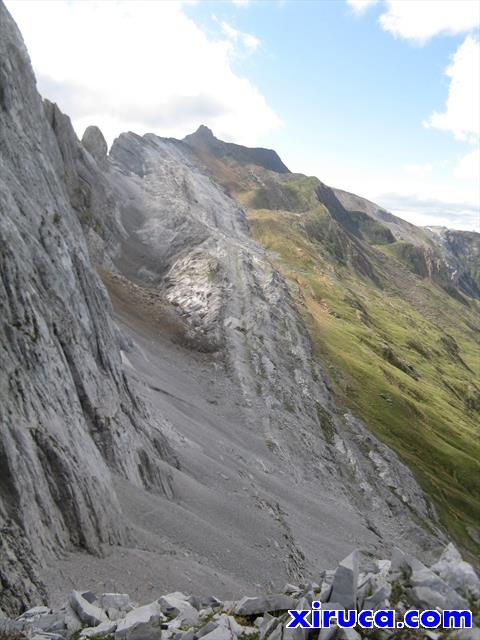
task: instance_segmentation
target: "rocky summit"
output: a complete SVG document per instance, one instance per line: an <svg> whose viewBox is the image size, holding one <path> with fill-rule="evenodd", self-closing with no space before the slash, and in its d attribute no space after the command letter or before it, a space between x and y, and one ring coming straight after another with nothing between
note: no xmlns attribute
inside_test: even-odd
<svg viewBox="0 0 480 640"><path fill-rule="evenodd" d="M285 610L314 598L338 606L466 606L478 613L479 485L478 388L479 234L413 226L365 199L289 170L274 151L224 143L204 126L182 140L122 132L109 150L102 133L93 123L78 140L68 116L38 93L29 57L14 21L0 2L0 400L0 633L41 638L115 636L116 640L147 640L162 635L174 638L288 635ZM158 593L170 594L140 607Z"/></svg>

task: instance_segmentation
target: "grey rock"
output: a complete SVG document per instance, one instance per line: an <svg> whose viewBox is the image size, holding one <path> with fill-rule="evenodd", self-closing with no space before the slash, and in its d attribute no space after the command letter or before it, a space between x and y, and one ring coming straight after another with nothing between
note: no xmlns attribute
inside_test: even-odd
<svg viewBox="0 0 480 640"><path fill-rule="evenodd" d="M178 592L177 592L161 597L158 602L162 613L170 619L175 618L178 625L195 625L199 619L199 613L187 600L187 596Z"/></svg>
<svg viewBox="0 0 480 640"><path fill-rule="evenodd" d="M47 632L53 633L55 632L60 633L67 629L65 614L61 612L55 612L57 613L48 614L33 618L32 621L33 624L36 629L40 629Z"/></svg>
<svg viewBox="0 0 480 640"><path fill-rule="evenodd" d="M95 593L91 591L82 591L84 592L80 592L81 596L88 602L91 604L93 604L97 601L97 597Z"/></svg>
<svg viewBox="0 0 480 640"><path fill-rule="evenodd" d="M130 610L133 606L129 594L111 593L105 593L100 596L99 600L103 609L115 609L121 611Z"/></svg>
<svg viewBox="0 0 480 640"><path fill-rule="evenodd" d="M409 577L414 570L421 570L425 569L425 565L415 558L406 553L399 548L395 547L392 554L392 558L390 566L390 574L394 577Z"/></svg>
<svg viewBox="0 0 480 640"><path fill-rule="evenodd" d="M115 634L115 640L155 640L160 638L161 634L161 625L163 618L160 606L157 601L137 608L130 612L121 620L117 622L117 626Z"/></svg>
<svg viewBox="0 0 480 640"><path fill-rule="evenodd" d="M319 632L318 640L332 640L332 638L335 638L339 630L338 625L333 624L329 627L325 628L321 628ZM327 603L321 608L326 611L338 611L346 609L341 603L332 602Z"/></svg>
<svg viewBox="0 0 480 640"><path fill-rule="evenodd" d="M198 610L207 609L216 609L222 607L224 603L220 600L214 596L201 597L197 596L188 596L187 600L192 606Z"/></svg>
<svg viewBox="0 0 480 640"><path fill-rule="evenodd" d="M288 594L288 595L300 593L300 589L299 587L289 583L288 583L284 586L283 591L283 593Z"/></svg>
<svg viewBox="0 0 480 640"><path fill-rule="evenodd" d="M64 614L65 623L69 636L73 635L82 628L82 623L79 619L77 615L69 603L68 603L61 609Z"/></svg>
<svg viewBox="0 0 480 640"><path fill-rule="evenodd" d="M347 609L355 609L357 606L357 588L359 569L359 561L358 552L356 550L340 562L335 572L330 599L341 604Z"/></svg>
<svg viewBox="0 0 480 640"><path fill-rule="evenodd" d="M265 613L262 617L255 619L255 626L258 628L260 640L263 640L265 637L270 635L272 631L276 626L279 622L277 618L267 613Z"/></svg>
<svg viewBox="0 0 480 640"><path fill-rule="evenodd" d="M480 599L480 579L471 565L463 560L457 548L450 542L437 562L431 566L431 570L438 575L452 588L465 595Z"/></svg>
<svg viewBox="0 0 480 640"><path fill-rule="evenodd" d="M436 608L445 609L447 606L445 597L438 592L426 586L418 586L408 591L409 600L415 604L419 608Z"/></svg>
<svg viewBox="0 0 480 640"><path fill-rule="evenodd" d="M206 640L232 640L233 636L231 631L229 628L220 625L202 637Z"/></svg>
<svg viewBox="0 0 480 640"><path fill-rule="evenodd" d="M369 596L363 600L362 609L368 609L375 610L380 608L384 608L384 606L388 601L391 595L392 589L390 584L386 583L375 591Z"/></svg>
<svg viewBox="0 0 480 640"><path fill-rule="evenodd" d="M109 621L108 620L106 613L99 607L89 602L79 591L73 591L70 597L69 602L72 608L83 623L93 627L97 626L103 622Z"/></svg>
<svg viewBox="0 0 480 640"><path fill-rule="evenodd" d="M296 600L290 596L283 594L276 595L275 594L257 597L245 597L237 603L235 610L235 614L240 615L257 615L266 612L279 611L283 611L296 608Z"/></svg>
<svg viewBox="0 0 480 640"><path fill-rule="evenodd" d="M94 627L89 627L82 629L80 634L80 638L101 637L109 636L115 632L117 626L116 622L106 621Z"/></svg>
<svg viewBox="0 0 480 640"><path fill-rule="evenodd" d="M83 145L92 156L100 165L104 165L107 157L108 146L104 137L100 129L96 126L88 126L84 133L81 141Z"/></svg>
<svg viewBox="0 0 480 640"><path fill-rule="evenodd" d="M413 571L410 577L410 584L415 588L426 588L440 595L443 599L445 604L444 608L461 609L468 608L468 602L455 591L442 579L427 567Z"/></svg>
<svg viewBox="0 0 480 640"><path fill-rule="evenodd" d="M32 608L31 608L24 612L18 619L19 620L34 618L45 615L49 614L52 612L50 608L45 606L37 606Z"/></svg>
<svg viewBox="0 0 480 640"><path fill-rule="evenodd" d="M199 628L196 633L197 638L201 638L206 635L218 628L219 624L219 616L217 615L210 621Z"/></svg>

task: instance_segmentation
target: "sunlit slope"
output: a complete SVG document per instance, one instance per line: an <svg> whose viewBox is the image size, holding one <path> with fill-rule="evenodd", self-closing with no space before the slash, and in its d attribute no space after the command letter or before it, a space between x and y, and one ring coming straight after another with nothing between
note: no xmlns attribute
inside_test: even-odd
<svg viewBox="0 0 480 640"><path fill-rule="evenodd" d="M465 298L461 303L427 278L422 279L407 271L395 257L395 242L363 247L353 242L321 204L303 213L251 208L250 218L253 236L272 252L272 259L289 280L292 292L307 323L319 355L329 370L334 389L345 405L364 420L375 434L399 453L437 505L442 518L454 536L473 551L475 534L480 522L480 419L478 302ZM382 241L381 233L373 223L367 232Z"/></svg>

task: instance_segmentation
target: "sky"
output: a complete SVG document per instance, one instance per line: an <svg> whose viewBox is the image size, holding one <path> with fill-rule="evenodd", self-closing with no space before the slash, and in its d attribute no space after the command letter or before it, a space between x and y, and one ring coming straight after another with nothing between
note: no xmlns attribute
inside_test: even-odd
<svg viewBox="0 0 480 640"><path fill-rule="evenodd" d="M23 33L37 77L39 91L69 115L80 138L87 125L98 124L110 144L123 130L181 138L205 123L219 138L243 144L274 148L292 171L314 175L326 183L366 197L413 223L480 231L480 3L476 0L287 0L171 1L7 0L6 4Z"/></svg>

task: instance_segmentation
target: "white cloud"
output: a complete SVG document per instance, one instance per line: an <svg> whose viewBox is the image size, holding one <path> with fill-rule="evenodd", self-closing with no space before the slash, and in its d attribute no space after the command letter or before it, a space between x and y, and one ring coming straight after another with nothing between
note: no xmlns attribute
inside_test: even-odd
<svg viewBox="0 0 480 640"><path fill-rule="evenodd" d="M351 7L354 13L358 14L362 14L366 12L369 8L377 4L378 0L347 0L347 4Z"/></svg>
<svg viewBox="0 0 480 640"><path fill-rule="evenodd" d="M449 92L445 111L441 113L434 112L424 125L452 132L458 140L475 142L480 134L480 42L471 36L467 36L454 55L452 62L447 68L445 72L450 79Z"/></svg>
<svg viewBox="0 0 480 640"><path fill-rule="evenodd" d="M237 30L225 21L221 21L220 24L223 33L231 40L236 44L242 44L248 52L252 53L257 50L260 45L260 41L254 35Z"/></svg>
<svg viewBox="0 0 480 640"><path fill-rule="evenodd" d="M231 62L237 51L240 35L242 46L254 50L258 46L255 37L240 33L236 40L224 33L217 38L206 35L185 13L183 3L164 1L78 2L43 0L9 1L8 7L19 26L29 49L41 93L58 104L70 116L79 136L90 123L100 125L109 142L122 131L131 130L141 134L149 130L160 135L180 137L195 130L201 123L208 125L218 136L246 144L256 144L262 136L281 125L278 117L255 86L232 71Z"/></svg>
<svg viewBox="0 0 480 640"><path fill-rule="evenodd" d="M380 16L379 22L383 29L395 36L423 44L432 37L442 34L454 35L469 32L480 24L480 12L478 2L473 0L387 0L387 12Z"/></svg>
<svg viewBox="0 0 480 640"><path fill-rule="evenodd" d="M454 176L462 180L466 180L478 183L480 179L480 149L477 147L462 158L454 170Z"/></svg>

